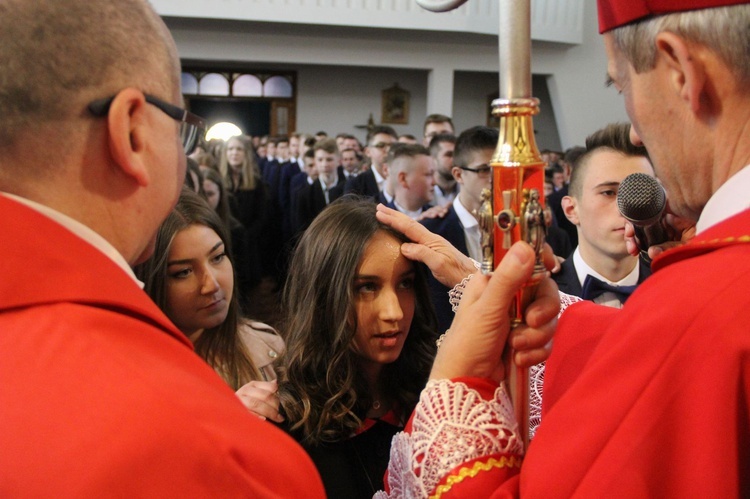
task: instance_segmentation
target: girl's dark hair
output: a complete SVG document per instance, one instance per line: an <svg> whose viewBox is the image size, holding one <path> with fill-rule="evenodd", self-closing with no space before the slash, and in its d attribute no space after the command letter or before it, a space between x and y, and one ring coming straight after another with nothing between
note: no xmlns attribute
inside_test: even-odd
<svg viewBox="0 0 750 499"><path fill-rule="evenodd" d="M144 289L161 310L166 312L167 290L167 264L170 247L177 233L193 225L201 225L212 229L224 243L227 257L233 263L229 252L230 239L226 228L217 214L201 196L184 188L174 209L161 225L157 234L154 253L151 259L133 268L137 277L145 283ZM226 319L222 324L204 331L194 344L196 352L235 390L252 380L261 379L258 370L253 364L238 332L242 319L238 301L237 282L235 275L235 284Z"/></svg>
<svg viewBox="0 0 750 499"><path fill-rule="evenodd" d="M285 325L287 350L281 362L279 396L292 431L300 436L304 444L339 441L350 437L360 425L373 401L358 363L358 355L351 349L357 326L354 279L365 248L375 233L383 231L406 243L406 237L377 221L375 205L371 201L345 197L330 205L317 217L303 235L294 251L283 296L283 302L288 318ZM416 404L427 379L436 348L434 344L436 321L430 300L423 268L415 264L415 313L401 355L394 363L384 366L383 373L384 390L390 396L399 417L406 420Z"/></svg>

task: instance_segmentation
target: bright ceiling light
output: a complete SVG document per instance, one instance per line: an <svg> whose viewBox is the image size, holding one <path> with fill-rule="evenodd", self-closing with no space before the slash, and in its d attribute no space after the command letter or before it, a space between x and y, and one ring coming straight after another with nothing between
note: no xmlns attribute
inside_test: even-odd
<svg viewBox="0 0 750 499"><path fill-rule="evenodd" d="M234 136L242 135L243 133L241 129L235 124L227 122L221 122L210 127L206 135L206 140L209 141L213 139L219 139L225 141Z"/></svg>

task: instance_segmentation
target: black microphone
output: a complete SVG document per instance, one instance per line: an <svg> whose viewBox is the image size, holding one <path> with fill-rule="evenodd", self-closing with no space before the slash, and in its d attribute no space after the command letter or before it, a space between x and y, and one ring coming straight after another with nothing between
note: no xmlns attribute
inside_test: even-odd
<svg viewBox="0 0 750 499"><path fill-rule="evenodd" d="M633 225L635 230L635 242L639 250L646 260L651 261L648 257L648 248L653 245L660 244L669 240L669 236L661 222L666 210L666 192L658 181L652 176L641 173L634 173L626 177L619 185L617 196L617 204L621 215Z"/></svg>

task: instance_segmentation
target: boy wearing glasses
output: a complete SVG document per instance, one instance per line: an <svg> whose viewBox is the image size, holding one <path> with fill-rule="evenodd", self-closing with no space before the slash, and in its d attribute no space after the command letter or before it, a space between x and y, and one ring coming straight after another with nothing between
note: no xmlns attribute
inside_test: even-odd
<svg viewBox="0 0 750 499"><path fill-rule="evenodd" d="M442 236L460 251L477 261L481 261L482 257L479 226L475 215L481 203L481 191L491 185L491 168L489 164L498 141L498 130L483 126L477 126L463 131L456 140L454 152L452 173L460 187L459 193L444 218L424 219L421 223L432 232ZM448 289L430 276L428 280L441 331L449 328L453 315L448 299Z"/></svg>
<svg viewBox="0 0 750 499"><path fill-rule="evenodd" d="M376 126L368 133L367 144L365 155L370 158L372 168L354 177L350 177L345 185L344 194L352 193L358 195L371 197L378 202L387 203L392 201L392 197L385 196L385 180L388 175L385 166L386 158L391 144L397 142L398 136L393 128L389 126Z"/></svg>

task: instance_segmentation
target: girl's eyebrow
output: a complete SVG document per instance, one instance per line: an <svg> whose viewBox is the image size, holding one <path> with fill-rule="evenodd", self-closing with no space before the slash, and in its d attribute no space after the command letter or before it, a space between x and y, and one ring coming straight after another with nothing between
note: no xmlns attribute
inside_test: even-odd
<svg viewBox="0 0 750 499"><path fill-rule="evenodd" d="M381 279L379 277L374 275L369 275L359 274L355 276L355 280L377 280Z"/></svg>
<svg viewBox="0 0 750 499"><path fill-rule="evenodd" d="M177 260L169 261L167 262L167 266L184 264L189 263L193 260L191 259L184 259L182 260ZM211 254L224 244L222 241L220 241L214 245L209 251L207 255Z"/></svg>

